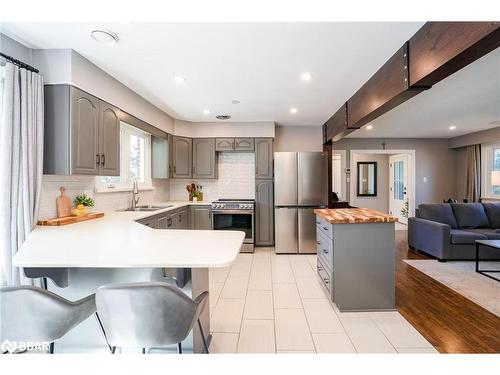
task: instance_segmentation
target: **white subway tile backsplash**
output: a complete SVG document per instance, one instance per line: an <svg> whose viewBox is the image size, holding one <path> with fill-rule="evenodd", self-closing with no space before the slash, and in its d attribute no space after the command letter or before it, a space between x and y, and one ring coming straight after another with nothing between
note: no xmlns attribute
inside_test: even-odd
<svg viewBox="0 0 500 375"><path fill-rule="evenodd" d="M49 219L57 216L56 205L56 198L60 195L59 188L64 185L66 192L64 193L72 199L77 195L84 193L93 198L95 202L94 211L108 211L129 207L131 198L131 192L95 193L95 176L76 176L44 175L42 181L42 189L40 207L38 219ZM140 191L140 204L147 204L169 200L169 184L168 180L153 180L153 184L154 190L150 190Z"/></svg>
<svg viewBox="0 0 500 375"><path fill-rule="evenodd" d="M254 153L226 152L219 153L218 166L218 179L208 180L178 179L170 179L170 200L184 200L188 199L188 194L185 187L192 182L201 185L204 196L204 201L213 201L220 198L247 199L255 199L255 166Z"/></svg>
<svg viewBox="0 0 500 375"><path fill-rule="evenodd" d="M218 179L208 180L176 179L164 179L153 180L154 190L148 190L140 191L140 204L148 204L170 200L179 201L185 201L189 198L185 186L193 182L203 186L204 200L208 202L223 198L240 198L255 199L255 170L254 153L224 152L219 154L218 169ZM40 208L38 218L45 219L57 217L55 200L59 195L59 187L64 186L67 194L72 200L76 195L84 193L93 198L95 202L95 211L108 211L129 207L131 198L131 192L95 193L95 176L79 176L44 175L42 181L42 188Z"/></svg>

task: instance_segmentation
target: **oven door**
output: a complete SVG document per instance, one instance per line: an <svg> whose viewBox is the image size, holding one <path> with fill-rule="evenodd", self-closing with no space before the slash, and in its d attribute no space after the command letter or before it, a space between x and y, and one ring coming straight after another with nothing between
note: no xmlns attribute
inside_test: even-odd
<svg viewBox="0 0 500 375"><path fill-rule="evenodd" d="M254 216L253 211L245 210L212 210L213 230L228 230L241 231L245 232L245 236L244 243L254 243Z"/></svg>

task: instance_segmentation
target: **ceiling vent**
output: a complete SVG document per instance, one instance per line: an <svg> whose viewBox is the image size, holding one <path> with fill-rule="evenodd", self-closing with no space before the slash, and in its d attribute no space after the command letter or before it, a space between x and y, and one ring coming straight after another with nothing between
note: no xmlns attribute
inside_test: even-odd
<svg viewBox="0 0 500 375"><path fill-rule="evenodd" d="M231 118L231 116L229 115L218 115L215 117L219 120L227 120Z"/></svg>

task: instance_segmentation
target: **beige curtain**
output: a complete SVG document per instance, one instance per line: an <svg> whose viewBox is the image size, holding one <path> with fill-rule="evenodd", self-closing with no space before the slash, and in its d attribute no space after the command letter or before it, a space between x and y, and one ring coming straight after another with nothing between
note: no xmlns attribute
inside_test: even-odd
<svg viewBox="0 0 500 375"><path fill-rule="evenodd" d="M467 146L466 153L466 197L469 202L479 202L480 198L481 176L481 152L480 145L471 145Z"/></svg>

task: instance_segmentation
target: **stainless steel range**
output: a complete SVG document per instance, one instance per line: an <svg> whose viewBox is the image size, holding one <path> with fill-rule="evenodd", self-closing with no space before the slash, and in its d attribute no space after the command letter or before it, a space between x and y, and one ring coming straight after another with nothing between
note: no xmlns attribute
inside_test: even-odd
<svg viewBox="0 0 500 375"><path fill-rule="evenodd" d="M214 230L232 230L245 232L245 239L240 251L243 252L254 252L254 210L255 202L251 199L220 199L212 203L212 226Z"/></svg>

